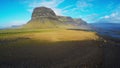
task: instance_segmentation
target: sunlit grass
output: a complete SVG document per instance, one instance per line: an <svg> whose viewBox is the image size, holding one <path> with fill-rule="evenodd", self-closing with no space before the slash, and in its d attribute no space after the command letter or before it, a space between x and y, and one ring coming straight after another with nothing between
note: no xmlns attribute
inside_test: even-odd
<svg viewBox="0 0 120 68"><path fill-rule="evenodd" d="M97 40L100 38L95 34L97 33L91 32L81 31L67 30L58 30L58 31L43 33L45 32L41 33L37 33L31 34L33 35L28 37L30 38L40 40L53 41L77 41L90 40Z"/></svg>
<svg viewBox="0 0 120 68"><path fill-rule="evenodd" d="M11 35L9 36L14 35L19 35L24 34L37 33L46 32L55 31L57 29L50 29L52 30L48 29L7 29L5 30L0 30L0 37L3 36L1 37L6 36L7 36Z"/></svg>
<svg viewBox="0 0 120 68"><path fill-rule="evenodd" d="M8 39L21 38L19 37L24 38L29 38L35 40L50 41L55 41L53 42L58 41L73 41L88 40L98 40L99 38L96 34L95 32L81 31L70 30L60 29L24 29L26 30L22 29L15 29L11 30L7 29L9 30L1 30L0 33L0 39Z"/></svg>

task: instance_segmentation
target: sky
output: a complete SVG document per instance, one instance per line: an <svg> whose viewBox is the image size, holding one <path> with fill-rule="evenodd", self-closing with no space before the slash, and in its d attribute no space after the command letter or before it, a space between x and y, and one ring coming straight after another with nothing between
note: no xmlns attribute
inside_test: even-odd
<svg viewBox="0 0 120 68"><path fill-rule="evenodd" d="M116 23L120 23L120 0L1 0L0 3L0 27L8 27L14 25L21 25L27 23L31 18L32 12L35 7L45 6L46 7L53 9L57 15L65 16L69 16L75 18L81 18L87 22L89 23L93 23L99 21L111 22Z"/></svg>

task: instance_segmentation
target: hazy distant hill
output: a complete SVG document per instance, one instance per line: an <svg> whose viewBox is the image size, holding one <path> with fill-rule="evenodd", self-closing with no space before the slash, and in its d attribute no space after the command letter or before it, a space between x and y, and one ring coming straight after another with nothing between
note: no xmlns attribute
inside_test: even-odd
<svg viewBox="0 0 120 68"><path fill-rule="evenodd" d="M22 27L25 28L75 28L79 27L83 25L87 25L87 23L80 18L76 19L74 19L70 17L61 16L57 16L51 8L43 7L39 7L35 8L32 14L31 20L26 24Z"/></svg>

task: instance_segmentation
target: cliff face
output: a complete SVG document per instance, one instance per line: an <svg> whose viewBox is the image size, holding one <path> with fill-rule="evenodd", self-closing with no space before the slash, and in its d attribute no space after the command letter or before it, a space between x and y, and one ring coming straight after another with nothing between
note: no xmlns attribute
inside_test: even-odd
<svg viewBox="0 0 120 68"><path fill-rule="evenodd" d="M26 24L22 27L25 28L73 28L80 27L82 25L87 25L87 23L81 19L80 18L78 19L74 19L70 17L61 16L57 16L53 10L49 8L45 7L39 7L35 8L32 14L31 20Z"/></svg>
<svg viewBox="0 0 120 68"><path fill-rule="evenodd" d="M35 8L32 14L32 19L38 19L42 17L56 17L56 15L52 9L44 7L39 7Z"/></svg>

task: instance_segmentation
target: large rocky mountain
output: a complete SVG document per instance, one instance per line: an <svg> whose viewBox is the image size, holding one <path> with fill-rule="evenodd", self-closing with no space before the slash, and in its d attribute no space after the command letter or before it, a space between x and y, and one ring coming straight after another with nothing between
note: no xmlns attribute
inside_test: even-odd
<svg viewBox="0 0 120 68"><path fill-rule="evenodd" d="M44 7L38 7L36 8L35 8L32 14L31 20L26 24L22 27L25 28L74 28L81 27L81 25L87 25L87 23L80 18L76 19L74 19L70 17L61 16L57 16L54 11L50 8Z"/></svg>

